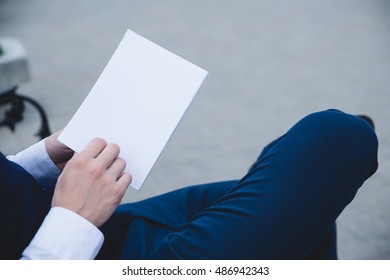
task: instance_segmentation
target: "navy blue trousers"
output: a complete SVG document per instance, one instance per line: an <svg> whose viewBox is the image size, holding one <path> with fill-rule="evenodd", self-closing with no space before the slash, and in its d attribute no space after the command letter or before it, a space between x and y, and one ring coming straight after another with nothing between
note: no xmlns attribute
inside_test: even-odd
<svg viewBox="0 0 390 280"><path fill-rule="evenodd" d="M297 123L284 135L265 147L255 163L241 180L213 183L185 188L139 202L120 206L110 221L102 229L107 237L106 242L98 258L149 259L337 259L335 220L344 208L349 204L364 181L376 171L378 142L374 131L367 122L357 117L335 110L329 110L309 115Z"/></svg>
<svg viewBox="0 0 390 280"><path fill-rule="evenodd" d="M363 119L335 110L329 110L309 115L297 123L284 135L265 147L255 163L241 180L213 183L185 188L139 202L121 205L114 214L101 228L105 236L105 241L97 259L330 259L337 258L335 221L344 208L349 204L364 181L376 171L378 142L374 131ZM42 187L21 167L7 160L0 154L0 219L2 223L0 231L0 259L17 259L33 237L49 210L53 191Z"/></svg>

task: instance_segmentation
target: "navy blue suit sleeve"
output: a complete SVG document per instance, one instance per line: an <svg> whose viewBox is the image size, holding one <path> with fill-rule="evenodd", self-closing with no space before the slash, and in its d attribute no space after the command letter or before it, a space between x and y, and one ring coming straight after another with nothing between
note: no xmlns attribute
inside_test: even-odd
<svg viewBox="0 0 390 280"><path fill-rule="evenodd" d="M0 259L19 259L23 251L28 245L41 225L50 208L53 193L53 189L46 189L39 185L31 175L20 166L8 160L0 153L0 220L1 224L0 235Z"/></svg>

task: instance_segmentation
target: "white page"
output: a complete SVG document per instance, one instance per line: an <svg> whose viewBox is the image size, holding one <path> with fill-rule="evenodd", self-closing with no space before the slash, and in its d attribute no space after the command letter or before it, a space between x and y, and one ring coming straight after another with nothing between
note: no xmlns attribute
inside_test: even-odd
<svg viewBox="0 0 390 280"><path fill-rule="evenodd" d="M126 169L133 177L131 185L135 189L139 190L179 122L207 75L206 71L166 50L133 32L128 30L109 62L87 97L58 139L76 152L81 152L94 137L100 137L111 143L117 143L121 148L120 157L124 158L127 164Z"/></svg>

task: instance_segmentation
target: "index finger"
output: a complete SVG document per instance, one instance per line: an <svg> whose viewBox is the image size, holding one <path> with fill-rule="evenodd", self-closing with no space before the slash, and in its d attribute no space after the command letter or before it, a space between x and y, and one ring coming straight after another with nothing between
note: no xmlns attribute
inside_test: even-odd
<svg viewBox="0 0 390 280"><path fill-rule="evenodd" d="M107 145L106 141L104 139L100 138L95 138L78 154L91 158L96 158L103 150Z"/></svg>

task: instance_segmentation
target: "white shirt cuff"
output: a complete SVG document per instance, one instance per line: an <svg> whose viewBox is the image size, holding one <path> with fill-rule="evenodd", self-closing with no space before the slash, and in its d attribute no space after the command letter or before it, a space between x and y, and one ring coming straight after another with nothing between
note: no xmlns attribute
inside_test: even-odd
<svg viewBox="0 0 390 280"><path fill-rule="evenodd" d="M56 166L50 158L46 150L44 140L42 140L35 144L13 156L8 156L7 158L12 161L20 165L38 181L42 186L47 187L55 187L58 178L61 172Z"/></svg>
<svg viewBox="0 0 390 280"><path fill-rule="evenodd" d="M100 250L104 240L103 234L91 223L82 217L67 209L58 207L55 207L50 210L43 223L28 247L24 251L21 259L29 260L38 259L66 259L77 260L94 259Z"/></svg>

